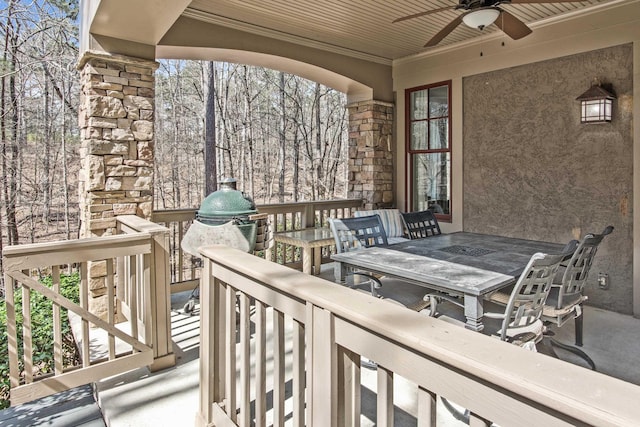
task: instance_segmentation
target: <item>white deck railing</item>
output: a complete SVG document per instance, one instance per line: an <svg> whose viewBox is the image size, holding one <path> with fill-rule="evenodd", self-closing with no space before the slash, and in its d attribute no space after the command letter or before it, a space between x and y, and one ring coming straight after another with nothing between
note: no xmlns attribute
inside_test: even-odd
<svg viewBox="0 0 640 427"><path fill-rule="evenodd" d="M290 417L293 426L360 426L361 356L377 362L377 426L393 425L394 377L400 376L415 384L418 406L418 426L435 426L437 397L443 397L470 410L470 426L489 426L492 422L504 426L604 425L627 426L636 425L640 419L640 387L540 354L517 347L412 311L403 307L223 246L202 248L205 260L201 289L200 407L195 424L202 426L217 425L264 426L267 416L273 417L273 425L281 425ZM291 393L285 394L285 383L291 381ZM267 394L272 394L272 407L267 407Z"/></svg>
<svg viewBox="0 0 640 427"><path fill-rule="evenodd" d="M363 204L362 199L341 199L337 200L283 203L279 204L258 205L257 210L262 214L267 214L268 233L302 229L310 227L326 225L328 217L351 217L355 211L361 208ZM197 209L176 209L174 210L157 210L152 213L152 221L169 229L169 244L171 289L172 293L181 292L195 288L199 282L199 262L181 250L180 244L189 226L195 218ZM265 255L269 260L294 267L302 267L301 251L289 245L279 243L272 246ZM328 262L329 250L323 250L323 259Z"/></svg>
<svg viewBox="0 0 640 427"><path fill-rule="evenodd" d="M15 405L124 372L142 366L150 366L152 370L174 365L176 360L172 350L170 323L170 300L168 274L168 229L134 216L120 216L117 221L120 235L76 240L4 247L3 260L6 287L7 329L9 353L11 404ZM34 328L31 303L38 294L52 302L52 311L46 315L52 316L52 342L40 342L33 335ZM65 365L62 342L62 317L72 313L78 318L79 325L76 336L81 355L80 366ZM89 311L90 275L91 263L98 263L104 271L107 311L102 319ZM61 273L64 269L80 271L79 305L61 295ZM34 355L39 351L51 352L53 348L54 372L42 372ZM18 300L21 304L22 334L19 338L16 309ZM39 283L37 274L51 276L52 288ZM96 349L94 345L104 333L105 349Z"/></svg>

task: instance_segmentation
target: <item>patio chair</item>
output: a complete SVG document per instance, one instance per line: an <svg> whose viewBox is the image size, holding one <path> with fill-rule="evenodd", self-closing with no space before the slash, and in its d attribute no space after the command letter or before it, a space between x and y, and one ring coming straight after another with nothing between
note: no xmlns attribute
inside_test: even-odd
<svg viewBox="0 0 640 427"><path fill-rule="evenodd" d="M484 307L483 322L485 326L481 333L488 335L519 346L529 350L536 351L536 346L543 338L544 325L541 319L543 306L548 296L553 278L561 262L566 258L566 254L556 255L551 255L536 253L531 258L511 291L506 306L503 306L486 301ZM429 310L424 311L431 316L464 327L466 319L464 317L464 305L461 301L446 295L436 293L426 295L430 300ZM442 397L443 404L455 418L466 423L469 423L469 410L461 409Z"/></svg>
<svg viewBox="0 0 640 427"><path fill-rule="evenodd" d="M381 246L388 246L388 240L379 215L374 215L355 218L328 218L331 230L335 240L337 253L347 252L358 249L362 247ZM348 275L354 275L366 278L370 287L370 291L373 296L378 297L377 291L382 285L379 276L368 272L352 271ZM363 284L355 284L354 287L358 287Z"/></svg>
<svg viewBox="0 0 640 427"><path fill-rule="evenodd" d="M375 215L379 215L382 225L387 237L388 244L395 244L410 240L406 238L404 224L401 218L399 209L395 208L383 208L385 209L362 210L354 212L354 217L365 217Z"/></svg>
<svg viewBox="0 0 640 427"><path fill-rule="evenodd" d="M543 320L548 324L552 324L561 327L573 317L575 326L575 345L581 347L583 343L583 304L588 298L583 292L593 260L597 252L598 247L604 238L614 230L614 226L608 226L599 234L587 234L577 246L572 256L565 265L563 265L554 279L550 293L543 310ZM550 338L550 344L576 354L588 363L591 369L595 370L595 364L586 353L575 347L564 344ZM553 334L549 330L548 337Z"/></svg>
<svg viewBox="0 0 640 427"><path fill-rule="evenodd" d="M542 310L550 291L553 279L559 266L567 254L553 255L536 253L531 258L513 288L505 307L485 300L483 320L485 326L482 333L532 350L543 338ZM465 322L463 310L464 305L455 300L439 294L430 294L424 297L431 299L429 315L463 326Z"/></svg>
<svg viewBox="0 0 640 427"><path fill-rule="evenodd" d="M422 211L401 213L401 217L411 239L417 239L442 234L437 220L434 214L431 210L426 210Z"/></svg>

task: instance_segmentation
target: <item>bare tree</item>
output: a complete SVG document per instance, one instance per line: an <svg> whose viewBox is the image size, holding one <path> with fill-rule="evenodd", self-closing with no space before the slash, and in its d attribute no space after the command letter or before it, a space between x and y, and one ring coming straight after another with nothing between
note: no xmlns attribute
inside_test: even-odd
<svg viewBox="0 0 640 427"><path fill-rule="evenodd" d="M205 147L204 151L205 179L205 195L215 191L217 187L216 148L216 116L215 99L216 95L215 82L214 62L208 61L208 67L207 80L208 84L205 111Z"/></svg>
<svg viewBox="0 0 640 427"><path fill-rule="evenodd" d="M2 25L4 36L3 62L6 66L4 70L0 84L0 137L2 141L2 176L5 183L3 195L5 210L8 244L17 244L19 239L18 234L18 225L16 215L18 180L19 147L18 142L18 100L16 92L16 71L18 67L18 37L20 33L20 22L15 18L16 0L10 0L7 10L6 20ZM9 93L7 101L7 89Z"/></svg>

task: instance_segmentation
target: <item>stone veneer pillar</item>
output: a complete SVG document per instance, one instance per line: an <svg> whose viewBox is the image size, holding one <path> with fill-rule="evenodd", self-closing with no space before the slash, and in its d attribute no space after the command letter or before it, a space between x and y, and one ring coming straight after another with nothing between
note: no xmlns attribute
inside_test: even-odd
<svg viewBox="0 0 640 427"><path fill-rule="evenodd" d="M82 164L79 176L79 200L81 216L80 236L84 238L111 235L116 231L116 216L133 214L149 219L152 213L154 148L153 137L154 113L154 73L158 66L157 62L117 55L86 51L79 63L81 89L79 115L79 125L82 143L80 152ZM89 308L95 315L104 316L106 312L106 263L95 262L90 267L90 283L91 299Z"/></svg>
<svg viewBox="0 0 640 427"><path fill-rule="evenodd" d="M371 100L351 104L347 106L349 114L349 173L348 198L363 198L365 209L373 209L393 206L393 162L392 141L394 110L394 104Z"/></svg>

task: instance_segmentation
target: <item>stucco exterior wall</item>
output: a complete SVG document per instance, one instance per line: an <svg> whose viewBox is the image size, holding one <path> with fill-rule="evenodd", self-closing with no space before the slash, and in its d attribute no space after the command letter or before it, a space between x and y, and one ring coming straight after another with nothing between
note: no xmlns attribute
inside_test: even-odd
<svg viewBox="0 0 640 427"><path fill-rule="evenodd" d="M464 182L463 222L465 231L479 232L560 242L582 237L586 232L600 232L609 223L615 227L615 232L602 243L593 266L586 292L592 305L625 313L632 313L632 270L633 252L632 229L633 168L632 105L633 77L633 45L627 44L614 47L472 76L463 79L463 178ZM575 98L588 89L594 76L612 85L617 95L612 123L604 124L580 124L579 105ZM597 287L598 271L610 274L611 288L603 291Z"/></svg>
<svg viewBox="0 0 640 427"><path fill-rule="evenodd" d="M404 156L405 126L404 119L405 89L445 80L452 80L452 192L453 222L441 224L444 232L450 232L466 229L463 219L467 183L463 172L466 137L463 130L467 128L464 117L466 109L470 107L463 99L466 78L541 63L629 44L633 46L633 64L629 70L632 74L633 89L626 101L631 115L640 116L640 102L632 103L632 97L640 97L640 18L637 2L623 2L598 14L576 17L558 24L550 23L536 27L531 35L516 41L503 36L486 36L481 42L468 44L455 49L437 49L412 57L394 61L393 74L398 120L396 124L396 157L398 161L395 175L397 206L405 207L407 197L404 182L406 171ZM611 290L593 293L590 285L591 304L612 307L620 305L617 301L624 299L624 313L633 303L633 314L640 317L640 227L616 229L615 234L627 233L627 239L632 239L633 262L623 278L612 276ZM582 132L590 129L578 125L576 97L588 89L592 78L600 74L584 76L575 69L562 70L572 76L562 84L577 84L563 100L557 95L555 74L545 74L534 83L525 78L521 79L522 91L512 94L514 99L524 93L548 98L550 102L567 103L562 109L577 115L570 124ZM637 194L640 187L640 149L635 147L640 139L640 125L632 129L632 146L627 148L625 155L632 164L633 188ZM629 217L640 223L640 196L628 200ZM509 126L525 126L529 116L509 111ZM614 79L619 74L601 74L604 79ZM585 144L593 154L598 145ZM557 241L563 241L572 235L557 236ZM595 265L594 272L609 268ZM618 294L620 287L626 289L624 297ZM603 249L616 242L612 240L603 244ZM552 126L564 126L553 119ZM612 149L619 150L622 146L611 144ZM579 232L601 231L584 228ZM621 95L621 87L615 87L616 91ZM523 140L525 136L518 136L518 140ZM589 132L600 132L595 128ZM587 133L580 138L587 138Z"/></svg>

